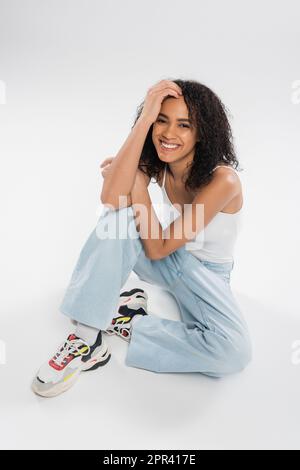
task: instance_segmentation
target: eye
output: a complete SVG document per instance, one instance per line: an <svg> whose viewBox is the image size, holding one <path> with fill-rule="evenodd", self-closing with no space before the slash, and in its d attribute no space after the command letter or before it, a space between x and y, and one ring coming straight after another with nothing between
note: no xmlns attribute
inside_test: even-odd
<svg viewBox="0 0 300 470"><path fill-rule="evenodd" d="M182 126L188 128L191 126L182 123L180 124L178 125L180 126ZM159 119L158 117L157 122L166 122L164 121L163 121L160 117Z"/></svg>

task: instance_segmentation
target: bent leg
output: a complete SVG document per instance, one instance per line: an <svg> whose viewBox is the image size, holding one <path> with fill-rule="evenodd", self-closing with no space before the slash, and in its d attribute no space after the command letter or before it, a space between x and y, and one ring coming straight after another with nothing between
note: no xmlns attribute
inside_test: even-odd
<svg viewBox="0 0 300 470"><path fill-rule="evenodd" d="M60 306L60 311L67 316L83 324L102 330L106 330L116 313L119 300L120 291L138 261L138 269L144 279L166 287L174 279L174 272L159 268L162 263L148 259L145 255L142 243L136 228L132 206L115 211L104 211L98 221L96 228L92 231L80 252L79 258L74 269L68 286Z"/></svg>
<svg viewBox="0 0 300 470"><path fill-rule="evenodd" d="M232 296L228 285L182 247L161 260L150 260L145 255L142 243L135 226L132 207L110 211L101 216L97 225L89 237L82 249L60 308L61 312L79 322L105 331L116 312L120 291L132 270L143 280L166 288L177 297L181 311L182 321L173 321L151 315L142 317L134 325L126 359L127 365L159 372L200 372L204 374L218 377L241 370L249 360L249 349L246 328ZM101 238L105 224L114 224L117 220L121 229L121 236L117 238Z"/></svg>
<svg viewBox="0 0 300 470"><path fill-rule="evenodd" d="M209 376L220 377L240 371L248 364L251 358L251 348L247 326L232 294L226 273L213 272L192 255L184 250L174 253L175 259L183 259L174 282L169 289L176 299L179 305L182 321L175 321L151 316L143 318L134 326L126 360L127 365L157 372L199 372Z"/></svg>

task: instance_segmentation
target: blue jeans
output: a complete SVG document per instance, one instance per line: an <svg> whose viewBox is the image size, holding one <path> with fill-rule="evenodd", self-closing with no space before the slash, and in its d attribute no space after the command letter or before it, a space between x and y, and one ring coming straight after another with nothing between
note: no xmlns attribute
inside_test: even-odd
<svg viewBox="0 0 300 470"><path fill-rule="evenodd" d="M62 313L79 322L103 330L108 327L112 319L116 315L120 292L132 271L143 281L163 287L174 296L180 309L181 321L165 319L152 314L141 317L133 326L125 363L126 365L158 372L198 372L215 378L241 371L251 361L251 345L247 325L230 288L230 276L233 266L232 262L222 264L199 260L183 247L160 260L152 260L147 258L133 218L133 208L129 206L116 211L105 208L93 230L82 248L60 308ZM104 236L106 232L104 228L117 226L119 235L114 238Z"/></svg>

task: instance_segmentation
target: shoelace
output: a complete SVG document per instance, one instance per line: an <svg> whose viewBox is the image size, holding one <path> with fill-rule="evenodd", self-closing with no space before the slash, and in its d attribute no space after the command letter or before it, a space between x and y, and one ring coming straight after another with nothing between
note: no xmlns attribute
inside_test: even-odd
<svg viewBox="0 0 300 470"><path fill-rule="evenodd" d="M53 360L53 362L59 366L61 366L64 361L69 354L72 354L77 352L81 354L83 356L88 355L90 352L90 346L82 340L81 339L69 340L67 339L62 345L59 350L54 356L52 360ZM88 347L87 351L81 352L79 348L79 347L83 345Z"/></svg>

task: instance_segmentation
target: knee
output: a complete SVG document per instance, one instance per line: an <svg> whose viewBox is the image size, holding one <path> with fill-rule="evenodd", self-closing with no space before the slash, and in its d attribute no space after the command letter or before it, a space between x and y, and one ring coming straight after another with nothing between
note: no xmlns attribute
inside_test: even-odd
<svg viewBox="0 0 300 470"><path fill-rule="evenodd" d="M222 377L231 374L237 373L245 369L247 365L251 362L252 358L252 348L250 340L248 336L243 335L233 339L227 339L224 343L221 349L222 353L219 357L216 374L218 377Z"/></svg>
<svg viewBox="0 0 300 470"><path fill-rule="evenodd" d="M96 230L96 234L99 239L116 239L120 240L137 239L139 238L139 234L137 231L133 210L131 205L117 210L112 210L106 207L104 207L102 214L98 220Z"/></svg>
<svg viewBox="0 0 300 470"><path fill-rule="evenodd" d="M244 369L251 362L252 358L252 348L250 338L247 336L242 336L239 340L233 343L234 344L234 348L238 357L237 364L237 371L240 371Z"/></svg>

